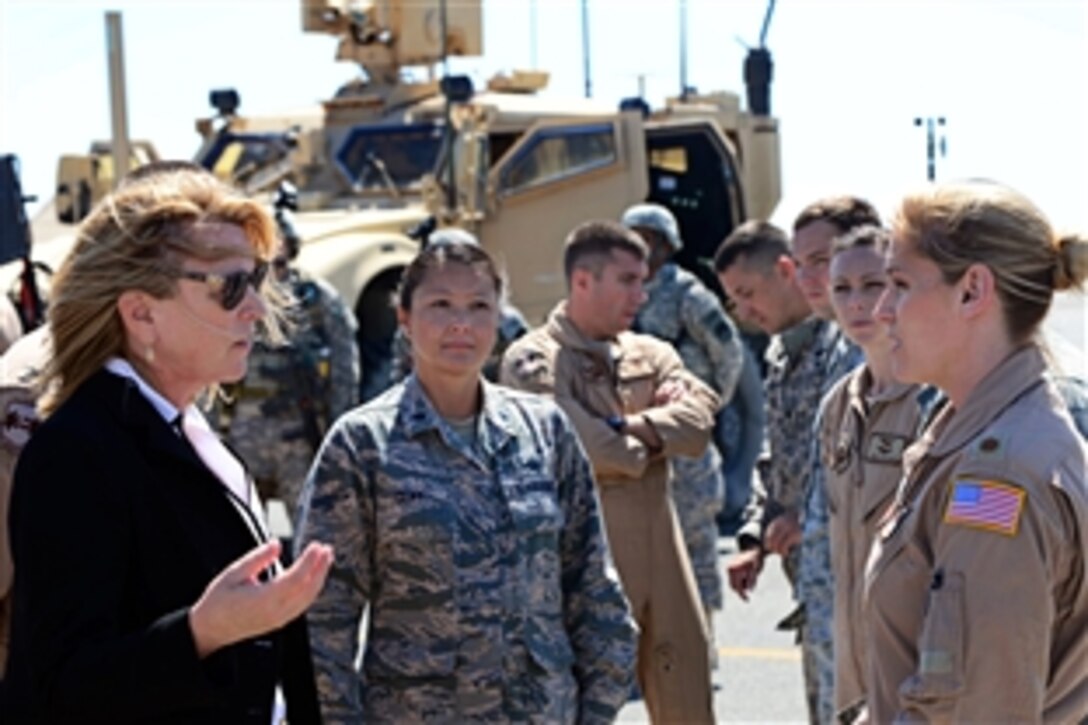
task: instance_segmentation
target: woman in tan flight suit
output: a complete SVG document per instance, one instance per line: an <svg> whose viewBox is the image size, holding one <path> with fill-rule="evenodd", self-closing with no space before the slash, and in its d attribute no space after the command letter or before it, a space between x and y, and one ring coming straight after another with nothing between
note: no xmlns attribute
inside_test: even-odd
<svg viewBox="0 0 1088 725"><path fill-rule="evenodd" d="M1088 239L1056 235L1041 212L1022 195L998 184L977 181L932 187L903 199L892 226L893 240L886 264L890 285L878 304L878 319L888 327L892 343L892 371L900 381L933 383L950 399L904 456L904 477L889 513L882 518L864 577L869 715L875 723L906 719L936 721L1078 721L1088 713L1088 555L1088 454L1052 384L1036 335L1056 290L1081 287L1088 272Z"/></svg>
<svg viewBox="0 0 1088 725"><path fill-rule="evenodd" d="M834 574L834 679L836 712L856 711L864 701L864 634L860 615L863 574L867 555L876 532L876 523L890 503L901 477L903 452L917 437L925 408L937 395L929 386L897 382L891 372L891 342L886 328L875 321L875 305L885 288L884 257L891 240L888 231L876 226L862 226L835 240L829 271L832 309L844 334L864 351L865 362L839 381L823 400L818 430L825 491L828 503L831 564Z"/></svg>

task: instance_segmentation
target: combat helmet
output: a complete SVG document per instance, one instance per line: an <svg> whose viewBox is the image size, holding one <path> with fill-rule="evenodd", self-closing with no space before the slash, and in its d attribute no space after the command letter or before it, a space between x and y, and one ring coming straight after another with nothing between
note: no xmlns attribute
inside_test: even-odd
<svg viewBox="0 0 1088 725"><path fill-rule="evenodd" d="M679 251L683 248L683 244L676 219L670 210L661 205L652 203L643 203L629 207L622 216L621 222L625 227L632 229L639 227L651 229L660 233L670 245L674 253Z"/></svg>
<svg viewBox="0 0 1088 725"><path fill-rule="evenodd" d="M447 227L430 232L426 239L425 246L430 247L435 246L450 245L480 246L477 237L472 233L460 228L454 227Z"/></svg>

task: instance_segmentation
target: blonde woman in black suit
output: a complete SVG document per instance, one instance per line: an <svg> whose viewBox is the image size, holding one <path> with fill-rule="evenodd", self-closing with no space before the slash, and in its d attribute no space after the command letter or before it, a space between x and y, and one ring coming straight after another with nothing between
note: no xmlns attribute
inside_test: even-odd
<svg viewBox="0 0 1088 725"><path fill-rule="evenodd" d="M96 207L80 229L78 242L56 276L49 315L54 352L43 374L42 423L22 453L15 474L10 522L15 575L11 651L0 720L7 722L271 723L277 684L283 688L291 723L319 720L302 614L320 590L332 558L329 547L313 543L287 571L278 564L279 544L268 538L252 483L239 462L215 438L194 402L219 383L241 378L258 325L274 320L282 299L262 282L277 238L274 222L258 204L239 196L205 172L181 166L126 184Z"/></svg>

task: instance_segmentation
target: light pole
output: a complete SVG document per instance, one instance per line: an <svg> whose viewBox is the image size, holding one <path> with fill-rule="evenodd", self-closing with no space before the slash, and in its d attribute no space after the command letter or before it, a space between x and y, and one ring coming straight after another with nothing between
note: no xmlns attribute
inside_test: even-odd
<svg viewBox="0 0 1088 725"><path fill-rule="evenodd" d="M944 159L947 150L945 133L941 130L939 139L937 136L937 127L944 129L947 120L942 116L914 117L914 124L917 128L924 124L926 129L927 180L934 181L936 177L936 159L937 153Z"/></svg>

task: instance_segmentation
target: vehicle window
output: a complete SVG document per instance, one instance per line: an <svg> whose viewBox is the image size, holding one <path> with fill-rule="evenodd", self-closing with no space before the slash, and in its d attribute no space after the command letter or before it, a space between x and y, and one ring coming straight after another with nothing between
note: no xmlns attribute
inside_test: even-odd
<svg viewBox="0 0 1088 725"><path fill-rule="evenodd" d="M687 149L681 146L675 147L652 149L650 153L650 168L680 174L687 173L688 169Z"/></svg>
<svg viewBox="0 0 1088 725"><path fill-rule="evenodd" d="M356 188L385 188L391 183L401 188L419 185L424 175L434 172L443 141L443 127L436 123L421 123L412 125L360 126L348 133L335 156L337 166L348 181Z"/></svg>
<svg viewBox="0 0 1088 725"><path fill-rule="evenodd" d="M518 151L501 177L501 191L508 194L567 178L615 163L617 158L615 132L612 123L603 123L583 126L546 129L536 133L530 141Z"/></svg>
<svg viewBox="0 0 1088 725"><path fill-rule="evenodd" d="M282 142L278 142L270 137L255 135L231 134L212 147L200 163L218 177L230 182L237 182L259 169L275 162L284 156L286 149Z"/></svg>

